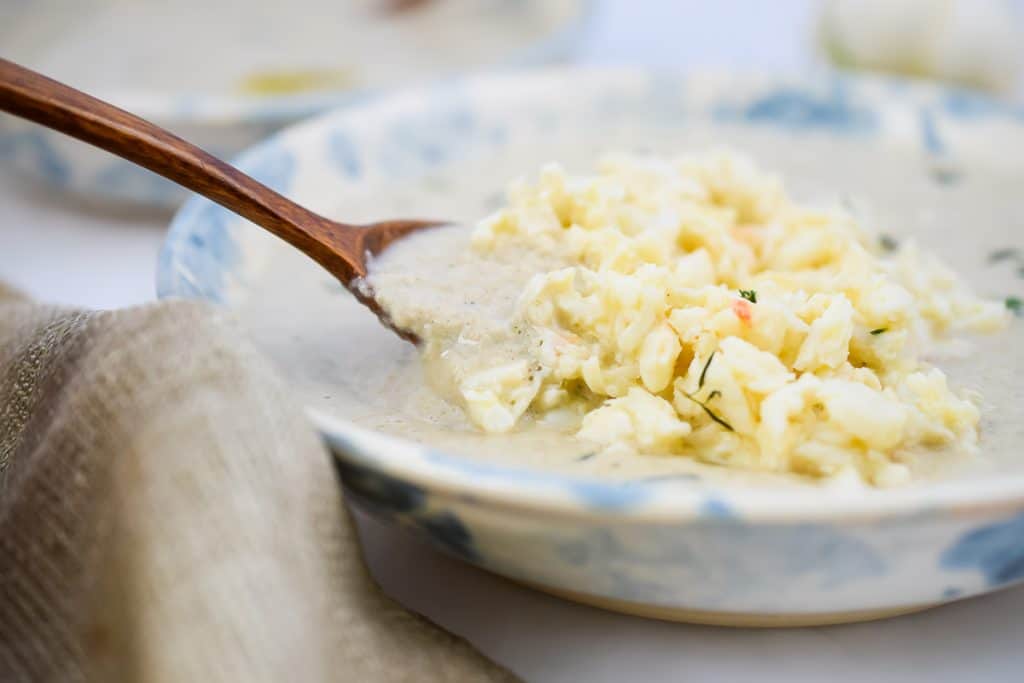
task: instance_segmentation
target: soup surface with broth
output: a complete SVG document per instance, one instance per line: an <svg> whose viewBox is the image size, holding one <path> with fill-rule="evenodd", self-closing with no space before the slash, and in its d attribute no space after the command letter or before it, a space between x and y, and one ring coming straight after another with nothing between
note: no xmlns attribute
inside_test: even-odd
<svg viewBox="0 0 1024 683"><path fill-rule="evenodd" d="M416 235L390 248L372 265L370 281L393 314L428 339L425 356L389 332L339 284L288 247L268 243L274 264L257 274L240 314L258 343L284 367L307 405L357 424L481 460L616 479L685 477L743 486L801 486L922 485L937 478L978 476L1014 465L1016 444L1022 435L1021 392L1014 373L1020 366L1021 332L1003 306L1024 288L1015 262L1021 214L1008 200L1017 179L1003 170L964 166L952 177L935 173L919 156L887 149L885 165L877 164L877 150L851 143L810 139L794 145L776 136L745 133L727 141L783 187L790 207L856 227L849 245L861 244L869 267L917 254L893 280L911 292L918 320L947 316L928 331L891 312L884 323L865 318L855 304L853 337L865 344L906 333L914 342L888 360L859 358L853 368L869 367L881 382L855 377L828 358L800 358L800 349L767 351L748 335L717 329L712 342L682 339L670 365L641 361L594 333L587 340L607 376L620 364L632 367L622 386L603 383L578 368L559 375L528 349L552 330L568 331L564 299L534 295L543 310L560 309L554 318L524 309L527 286L571 267L598 271L607 266L523 239L487 245L481 220L497 211L521 211L538 196L504 196L507 179L532 174L552 157L561 161L562 181L581 183L613 149L630 170L682 158L706 163L722 141L706 131L684 133L656 155L608 140L601 148L569 141L544 150L520 149L361 195L349 194L334 213L348 220L370 220L384 216L445 217L454 225ZM864 410L834 385L798 409L820 417L788 440L781 457L763 458L763 396L805 376L858 383L904 412L898 436L876 436L893 425L843 426L841 421ZM672 304L677 308L699 307L741 318L748 310L777 305L800 286L771 282L762 264L742 272L751 285L716 275L713 282L682 284L721 289L713 298ZM911 373L935 367L945 375L938 401L899 388ZM751 351L774 356L777 385L751 387L740 358L768 359ZM735 409L717 405L735 379L755 422L737 424ZM527 370L513 382L476 375L523 361ZM697 196L734 213L729 230L745 229L733 200ZM933 254L957 276L945 300L927 287L944 288L949 274L921 253ZM805 336L828 309L831 299L804 311ZM542 374L540 390L502 395L493 386L532 386ZM570 388L569 400L540 401L541 390ZM824 447L793 457L793 446L818 439ZM671 258L672 265L702 247L690 242ZM915 416L923 410L937 422L931 434ZM667 308L658 320L678 334ZM509 335L524 320L533 328ZM770 224L778 215L754 217Z"/></svg>

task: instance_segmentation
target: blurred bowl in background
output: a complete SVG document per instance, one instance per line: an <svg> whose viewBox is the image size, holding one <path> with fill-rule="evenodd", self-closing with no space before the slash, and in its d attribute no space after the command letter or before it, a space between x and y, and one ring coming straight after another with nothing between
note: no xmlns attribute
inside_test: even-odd
<svg viewBox="0 0 1024 683"><path fill-rule="evenodd" d="M836 65L845 68L875 70L907 76L933 79L1003 95L1010 95L1021 88L1021 76L1024 71L1024 29L1019 15L1024 5L1018 0L825 0L819 23L819 39L826 56Z"/></svg>
<svg viewBox="0 0 1024 683"><path fill-rule="evenodd" d="M196 0L119 2L115 0L0 0L0 40L4 56L111 102L176 133L221 157L230 157L288 123L357 100L374 90L486 68L508 68L553 62L569 57L590 18L595 0L307 0L282 4L234 0L212 3ZM76 194L171 207L183 201L186 191L138 167L57 133L0 113L0 159L24 173Z"/></svg>

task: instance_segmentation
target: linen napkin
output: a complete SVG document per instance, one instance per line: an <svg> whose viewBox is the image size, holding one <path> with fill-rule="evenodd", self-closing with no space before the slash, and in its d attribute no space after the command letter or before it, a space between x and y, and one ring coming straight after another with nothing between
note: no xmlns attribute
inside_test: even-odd
<svg viewBox="0 0 1024 683"><path fill-rule="evenodd" d="M395 681L510 681L515 677L479 656L467 643L412 614L382 594L367 574L330 458L267 362L213 309L197 302L170 302L111 312L86 312L36 304L0 285L0 681Z"/></svg>

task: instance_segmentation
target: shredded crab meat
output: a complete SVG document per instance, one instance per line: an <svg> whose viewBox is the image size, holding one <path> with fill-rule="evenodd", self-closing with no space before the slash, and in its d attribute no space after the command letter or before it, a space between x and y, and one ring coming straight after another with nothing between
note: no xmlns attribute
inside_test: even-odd
<svg viewBox="0 0 1024 683"><path fill-rule="evenodd" d="M695 458L718 464L823 477L858 475L869 484L892 485L909 477L902 455L907 449L950 444L968 448L976 441L979 412L971 398L949 387L942 372L920 360L921 350L940 337L960 332L1000 330L1008 318L1003 304L978 299L950 269L911 242L884 245L843 211L802 206L787 195L780 181L740 155L721 153L670 160L621 156L607 158L592 176L570 176L557 165L544 166L536 183L518 181L510 188L507 205L479 223L472 235L472 249L482 261L516 248L530 250L561 266L535 273L522 289L508 327L514 353L498 353L493 339L468 349L483 370L460 377L454 392L478 427L494 434L514 429L524 420L571 414L579 437L607 449ZM434 351L445 342L422 334Z"/></svg>

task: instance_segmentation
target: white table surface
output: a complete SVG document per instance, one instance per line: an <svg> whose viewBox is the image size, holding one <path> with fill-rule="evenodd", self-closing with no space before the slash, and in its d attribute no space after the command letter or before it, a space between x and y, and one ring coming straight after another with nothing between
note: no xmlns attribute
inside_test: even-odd
<svg viewBox="0 0 1024 683"><path fill-rule="evenodd" d="M370 520L360 520L371 570L388 592L403 603L464 637L529 681L564 682L676 681L841 682L850 681L1024 681L1024 587L889 621L857 625L789 630L738 630L647 621L580 606L539 594L442 556L406 536ZM169 214L137 209L113 208L61 197L0 170L0 277L45 300L109 309L152 300L155 259ZM606 0L580 53L580 60L593 63L627 62L662 65L717 66L793 71L809 67L813 60L810 44L811 4L808 0L726 0L712 3L689 0Z"/></svg>

